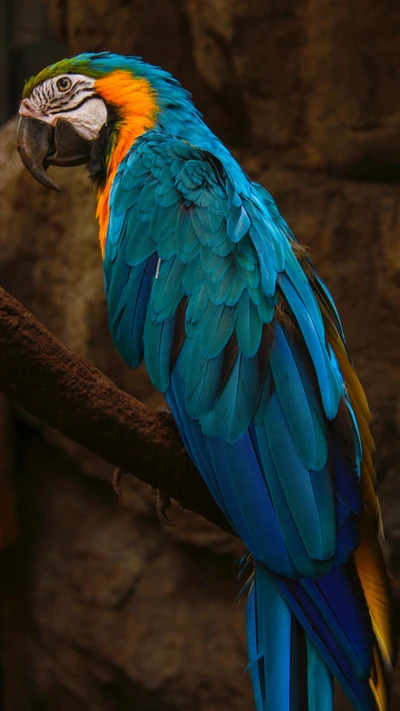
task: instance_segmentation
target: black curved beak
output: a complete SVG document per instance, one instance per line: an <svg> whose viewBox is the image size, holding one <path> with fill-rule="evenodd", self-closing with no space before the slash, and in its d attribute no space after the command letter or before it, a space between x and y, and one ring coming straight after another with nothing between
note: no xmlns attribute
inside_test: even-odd
<svg viewBox="0 0 400 711"><path fill-rule="evenodd" d="M92 143L86 140L77 133L69 122L63 120L59 120L55 128L44 122L30 117L23 116L20 120L17 133L17 148L24 165L34 178L44 186L54 190L60 191L57 185L51 180L46 171L49 165L67 167L85 164L89 162Z"/></svg>

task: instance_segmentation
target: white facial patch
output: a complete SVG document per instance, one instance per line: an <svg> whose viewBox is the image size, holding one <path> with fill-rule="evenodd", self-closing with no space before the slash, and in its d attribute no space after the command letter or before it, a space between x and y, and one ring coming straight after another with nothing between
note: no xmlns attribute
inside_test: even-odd
<svg viewBox="0 0 400 711"><path fill-rule="evenodd" d="M77 132L87 140L95 140L98 136L101 128L107 120L107 109L103 100L95 94L95 79L79 74L65 74L46 80L36 87L29 98L23 99L19 111L19 115L32 117L55 126L60 119L65 120L72 124Z"/></svg>
<svg viewBox="0 0 400 711"><path fill-rule="evenodd" d="M107 122L107 109L103 100L99 97L93 97L76 109L72 110L67 114L61 114L56 118L66 120L72 124L77 133L87 140L91 141L97 138L102 127Z"/></svg>

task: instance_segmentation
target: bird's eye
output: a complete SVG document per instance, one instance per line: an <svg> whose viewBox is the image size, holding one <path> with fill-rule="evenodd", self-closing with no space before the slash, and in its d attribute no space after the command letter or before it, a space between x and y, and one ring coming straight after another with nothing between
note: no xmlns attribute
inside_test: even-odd
<svg viewBox="0 0 400 711"><path fill-rule="evenodd" d="M65 92L70 88L72 83L70 79L67 77L62 77L57 80L57 87L61 92Z"/></svg>

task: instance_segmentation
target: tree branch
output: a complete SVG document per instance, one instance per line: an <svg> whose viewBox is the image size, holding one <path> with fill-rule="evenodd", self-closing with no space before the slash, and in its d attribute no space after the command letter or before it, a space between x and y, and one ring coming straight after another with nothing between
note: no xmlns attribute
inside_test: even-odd
<svg viewBox="0 0 400 711"><path fill-rule="evenodd" d="M225 530L232 532L191 461L183 450L182 442L174 426L161 416L151 411L137 400L121 390L100 372L63 345L29 312L16 300L0 287L0 388L18 404L40 420L141 480L163 491L179 502L185 508L200 514Z"/></svg>

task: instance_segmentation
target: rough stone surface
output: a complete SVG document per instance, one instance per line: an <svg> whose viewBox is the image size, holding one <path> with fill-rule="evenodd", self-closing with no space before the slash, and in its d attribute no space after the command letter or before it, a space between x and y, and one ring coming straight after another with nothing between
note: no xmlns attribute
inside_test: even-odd
<svg viewBox="0 0 400 711"><path fill-rule="evenodd" d="M351 351L368 396L373 414L381 497L388 542L386 549L400 600L400 524L398 463L400 455L400 241L399 132L398 37L400 13L394 0L382 6L372 0L352 0L348 3L289 0L154 0L116 0L47 0L55 23L73 53L80 51L107 49L138 54L171 70L190 88L209 122L233 148L249 174L267 186L299 240L313 247L315 260L339 307ZM246 664L243 604L238 608L236 598L242 584L235 579L241 548L237 542L193 515L174 509L171 516L179 525L164 530L155 517L153 500L145 487L132 480L123 479L123 496L117 500L110 487L111 467L76 445L17 412L16 465L20 538L18 544L1 554L1 613L3 676L6 711L126 711L187 711L232 711L252 708L249 678L241 673ZM51 331L127 390L154 408L162 403L142 369L134 374L124 365L112 345L108 332L92 190L83 168L52 172L64 192L60 195L43 190L23 169L14 148L15 122L10 122L0 133L0 283L32 310ZM400 676L395 674L393 710L400 703ZM349 708L340 699L337 709Z"/></svg>
<svg viewBox="0 0 400 711"><path fill-rule="evenodd" d="M350 0L343 3L333 0L236 0L155 0L151 3L141 0L46 0L56 25L73 52L104 49L142 55L146 61L161 64L175 74L193 92L197 104L204 110L207 119L225 140L252 147L269 159L277 155L293 165L322 169L347 177L372 180L397 180L399 176L400 137L398 129L400 114L398 98L400 89L399 60L400 7L396 0L378 3L373 0Z"/></svg>
<svg viewBox="0 0 400 711"><path fill-rule="evenodd" d="M19 426L21 450L19 461L20 508L24 523L19 545L3 562L7 583L3 604L7 650L4 666L10 708L70 711L75 708L93 711L154 711L172 711L179 708L239 710L249 694L249 680L243 673L246 657L243 615L238 613L236 597L240 590L232 550L223 554L195 539L175 540L156 524L153 508L135 505L133 494L140 497L142 492L133 486L131 506L121 505L108 485L82 478L76 463L40 439L34 430ZM21 685L21 672L16 673L22 657L25 661L24 673L27 683ZM22 580L30 602L18 598ZM18 619L25 602L24 619ZM14 636L18 624L20 636Z"/></svg>

